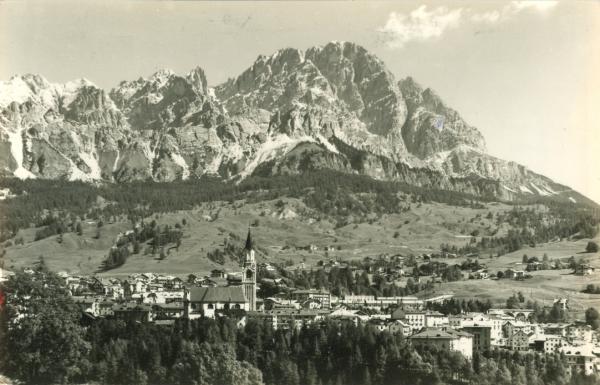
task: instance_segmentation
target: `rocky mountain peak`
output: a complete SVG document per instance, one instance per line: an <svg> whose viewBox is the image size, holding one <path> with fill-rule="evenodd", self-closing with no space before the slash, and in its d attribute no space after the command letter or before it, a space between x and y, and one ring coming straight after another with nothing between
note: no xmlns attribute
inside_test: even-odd
<svg viewBox="0 0 600 385"><path fill-rule="evenodd" d="M154 83L157 87L161 87L165 85L175 74L171 69L163 68L161 69L160 69L154 73L149 77L148 81Z"/></svg>
<svg viewBox="0 0 600 385"><path fill-rule="evenodd" d="M304 62L305 58L303 51L299 49L293 48L285 48L278 51L270 56L266 57L265 65L266 64L270 66L274 74L276 74L289 68L293 68Z"/></svg>
<svg viewBox="0 0 600 385"><path fill-rule="evenodd" d="M53 105L57 96L56 85L49 82L41 75L33 74L26 74L24 75L16 75L12 77L7 81L0 82L0 108L6 107L13 102L19 105L29 101L34 104Z"/></svg>
<svg viewBox="0 0 600 385"><path fill-rule="evenodd" d="M331 42L322 47L315 47L308 50L305 57L311 60L332 85L336 92L337 97L344 101L350 110L356 113L365 123L370 132L377 135L399 134L406 117L406 104L393 76L379 59L360 46L352 43L344 42Z"/></svg>
<svg viewBox="0 0 600 385"><path fill-rule="evenodd" d="M463 145L481 151L485 151L485 141L478 129L470 125L454 110L446 106L438 95L430 88L424 89L410 77L401 80L398 84L406 100L408 111L408 117L402 129L402 136L409 152L421 159L428 159L441 152L453 150Z"/></svg>
<svg viewBox="0 0 600 385"><path fill-rule="evenodd" d="M419 84L410 76L399 81L399 87L405 99L406 99L408 108L414 107L422 102L423 87Z"/></svg>
<svg viewBox="0 0 600 385"><path fill-rule="evenodd" d="M149 179L168 181L209 174L230 178L242 178L255 174L299 173L324 168L424 186L451 189L477 194L490 194L509 199L522 194L554 195L566 189L520 165L492 157L485 152L485 140L478 129L470 125L431 89L423 87L410 77L397 81L381 60L359 45L348 42L332 42L305 50L283 48L270 55L262 55L238 76L210 89L204 70L198 66L182 76L164 68L149 76L122 82L108 93L84 78L59 85L50 83L43 76L32 74L17 76L0 83L0 173L20 177L60 178L122 182Z"/></svg>
<svg viewBox="0 0 600 385"><path fill-rule="evenodd" d="M203 69L198 66L190 71L186 76L186 77L191 84L195 91L200 94L204 95L208 94L208 90L207 79L206 75Z"/></svg>

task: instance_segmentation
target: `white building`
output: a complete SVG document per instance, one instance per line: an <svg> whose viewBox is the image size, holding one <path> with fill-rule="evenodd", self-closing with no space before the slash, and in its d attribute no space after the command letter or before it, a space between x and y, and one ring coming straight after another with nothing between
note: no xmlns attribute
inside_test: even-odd
<svg viewBox="0 0 600 385"><path fill-rule="evenodd" d="M564 346L558 349L565 354L571 373L574 371L588 375L600 373L600 348L596 347L590 344L579 346Z"/></svg>
<svg viewBox="0 0 600 385"><path fill-rule="evenodd" d="M422 330L422 331L409 337L411 342L415 347L432 346L451 351L458 351L466 358L470 360L472 359L473 346L473 337L468 333L457 331L451 329L443 330L435 328Z"/></svg>
<svg viewBox="0 0 600 385"><path fill-rule="evenodd" d="M437 327L448 326L449 322L449 320L448 316L436 311L427 311L425 314L425 327Z"/></svg>
<svg viewBox="0 0 600 385"><path fill-rule="evenodd" d="M426 312L422 311L409 310L397 309L392 314L392 320L401 320L410 326L412 333L420 330L426 326Z"/></svg>

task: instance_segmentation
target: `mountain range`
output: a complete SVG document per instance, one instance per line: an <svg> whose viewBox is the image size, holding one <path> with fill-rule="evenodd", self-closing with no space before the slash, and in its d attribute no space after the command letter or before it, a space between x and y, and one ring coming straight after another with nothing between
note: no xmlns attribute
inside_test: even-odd
<svg viewBox="0 0 600 385"><path fill-rule="evenodd" d="M80 180L120 183L150 179L163 182L212 175L235 181L254 175L298 174L323 169L366 175L376 179L400 181L417 186L451 190L506 200L540 196L550 196L574 202L587 199L575 191L514 162L503 160L488 154L484 137L478 129L470 125L432 90L423 87L410 77L398 81L381 60L360 46L349 42L333 42L304 51L287 47L269 56L261 56L240 75L214 87L210 87L205 72L199 67L183 75L162 69L149 77L123 81L114 89L105 91L84 78L63 84L50 83L40 75L19 75L0 83L0 175L7 177Z"/></svg>

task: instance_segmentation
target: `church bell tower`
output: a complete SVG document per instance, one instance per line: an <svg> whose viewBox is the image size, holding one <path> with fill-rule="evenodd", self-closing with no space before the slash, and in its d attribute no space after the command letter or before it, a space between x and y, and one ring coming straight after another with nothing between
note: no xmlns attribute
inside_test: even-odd
<svg viewBox="0 0 600 385"><path fill-rule="evenodd" d="M253 247L253 242L251 232L249 229L244 250L244 255L242 275L242 284L245 297L249 304L249 311L256 311L256 283L257 269L255 255L255 251Z"/></svg>

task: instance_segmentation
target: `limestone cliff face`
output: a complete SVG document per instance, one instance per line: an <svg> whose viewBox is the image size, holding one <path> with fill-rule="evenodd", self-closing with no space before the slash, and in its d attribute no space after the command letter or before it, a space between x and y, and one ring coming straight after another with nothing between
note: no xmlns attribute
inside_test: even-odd
<svg viewBox="0 0 600 385"><path fill-rule="evenodd" d="M329 82L340 100L365 124L368 130L374 134L384 136L395 136L399 134L407 116L407 106L392 74L387 69L381 60L367 52L364 48L352 43L346 42L342 43L330 43L323 47L317 47L309 49L306 54L306 58L312 62Z"/></svg>
<svg viewBox="0 0 600 385"><path fill-rule="evenodd" d="M466 145L481 151L485 153L485 142L483 137L477 129L467 124L456 111L446 106L440 98L430 89L423 90L411 77L399 81L399 86L406 98L408 109L408 118L402 129L402 136L407 147L410 152L421 159L425 159L441 152L451 150L461 145Z"/></svg>
<svg viewBox="0 0 600 385"><path fill-rule="evenodd" d="M358 45L347 42L333 42L304 51L291 48L282 49L269 56L259 56L253 64L238 76L214 88L209 87L206 74L199 66L183 76L163 69L146 78L122 82L108 93L84 79L61 84L50 83L40 75L16 76L0 84L0 175L24 178L98 180L124 183L137 180L171 181L209 174L238 179L253 175L298 174L322 168L361 174L384 180L396 180L423 187L441 188L506 199L537 195L560 195L571 190L512 162L499 159L486 153L485 141L478 129L470 125L430 89L424 89L411 78L397 81L382 61Z"/></svg>
<svg viewBox="0 0 600 385"><path fill-rule="evenodd" d="M332 42L323 47L312 48L305 52L290 48L281 50L270 56L260 56L253 65L237 77L216 88L217 97L231 115L242 115L251 110L267 111L271 114L269 133L282 133L294 136L303 135L331 137L335 136L347 143L398 160L405 152L401 134L401 128L406 118L406 105L394 78L381 61L361 47L351 43Z"/></svg>

